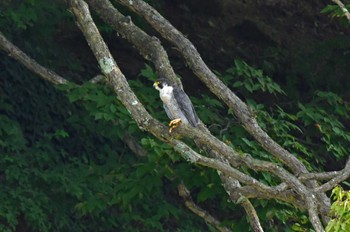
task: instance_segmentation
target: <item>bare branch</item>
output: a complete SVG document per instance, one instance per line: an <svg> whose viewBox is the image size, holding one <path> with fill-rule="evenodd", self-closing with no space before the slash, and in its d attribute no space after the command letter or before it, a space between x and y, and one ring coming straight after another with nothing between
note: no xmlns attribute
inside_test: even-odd
<svg viewBox="0 0 350 232"><path fill-rule="evenodd" d="M178 190L179 194L183 199L187 208L188 208L194 213L205 220L208 224L213 225L218 231L223 232L227 232L232 231L226 227L219 225L221 224L217 219L212 216L206 211L194 203L192 199L189 191L184 184L179 184L178 186Z"/></svg>
<svg viewBox="0 0 350 232"><path fill-rule="evenodd" d="M245 184L249 185L253 185L261 191L269 191L270 187L260 182L254 178L247 175L233 168L227 164L215 159L209 158L201 155L196 152L184 143L178 140L172 140L168 143L175 148L173 149L181 154L181 156L186 160L192 163L200 164L200 165L209 167L222 172L229 176L234 178Z"/></svg>
<svg viewBox="0 0 350 232"><path fill-rule="evenodd" d="M331 0L338 5L341 9L349 22L350 22L350 14L348 10L344 4L339 0Z"/></svg>
<svg viewBox="0 0 350 232"><path fill-rule="evenodd" d="M119 98L129 112L133 117L141 129L146 129L163 141L167 141L170 137L166 127L150 116L139 100L130 88L125 77L117 65L110 52L107 46L103 40L98 30L91 17L87 4L81 0L70 0L71 9L75 16L79 27L83 33L100 66L100 67L108 82L112 87Z"/></svg>
<svg viewBox="0 0 350 232"><path fill-rule="evenodd" d="M6 52L8 53L8 55L18 61L30 70L35 73L42 77L44 79L54 84L66 84L68 81L51 70L48 69L42 66L34 60L27 55L17 47L7 40L5 36L0 32L0 48Z"/></svg>
<svg viewBox="0 0 350 232"><path fill-rule="evenodd" d="M100 74L101 75L98 75L89 80L89 82L93 83L94 84L101 82L104 80L105 80L105 76Z"/></svg>
<svg viewBox="0 0 350 232"><path fill-rule="evenodd" d="M234 150L223 143L218 142L214 142L216 138L212 138L195 128L191 128L189 132L186 127L184 127L179 129L185 131L191 137L192 135L194 139L201 140L203 139L202 143L210 145L214 149L222 149L219 154L223 154L229 161L232 160L231 164L236 165L239 163L243 163L248 167L254 170L258 170L271 172L277 176L290 187L295 191L302 196L304 200L308 201L307 204L312 208L308 209L311 223L312 223L315 229L319 227L320 220L317 213L319 211L313 212L315 207L317 211L317 206L315 199L309 197L310 195L314 196L313 192L312 192L305 186L293 175L281 167L273 163L259 160L253 158L247 154L237 154ZM212 162L212 160L208 160L205 156L204 159L197 154L187 151L183 144L178 143L179 151L183 150L184 157L192 161L193 162L197 162L209 167L216 168L217 163ZM241 182L246 184L251 185L257 186L256 183L248 182L253 180L244 179L244 181L241 181L242 176L237 175L237 173L227 170L226 174L233 177ZM324 204L326 202L317 202L320 204L320 208L327 208ZM226 164L220 164L220 166L222 169ZM259 186L259 190L263 186ZM324 231L322 230L317 230L318 231ZM218 170L223 171L223 169Z"/></svg>
<svg viewBox="0 0 350 232"><path fill-rule="evenodd" d="M216 150L221 154L235 167L237 167L243 164L252 169L256 171L266 171L274 174L300 194L304 195L308 192L303 184L293 175L278 165L271 162L255 159L248 154L239 153L234 150L230 147L213 136L207 133L203 133L203 131L196 128L180 127L175 133L180 132L181 134L185 134L190 138L195 139L203 144L207 144L212 149Z"/></svg>
<svg viewBox="0 0 350 232"><path fill-rule="evenodd" d="M40 77L54 84L67 84L69 81L63 77L56 73L50 69L44 67L31 58L24 52L16 46L13 44L0 32L0 49L1 49L8 53L9 56L16 60L34 73L38 74ZM88 81L95 84L102 81L105 77L102 75L98 75Z"/></svg>
<svg viewBox="0 0 350 232"><path fill-rule="evenodd" d="M239 181L228 176L221 174L220 176L222 181L225 188L230 190L228 193L233 202L237 204L239 204L243 207L247 214L249 222L254 232L262 232L263 230L258 216L254 207L246 196L242 194L239 190L241 187Z"/></svg>
<svg viewBox="0 0 350 232"><path fill-rule="evenodd" d="M180 86L182 86L182 84L177 77L169 61L167 53L161 45L159 40L155 37L151 37L142 30L135 25L133 23L130 17L122 14L112 5L110 1L106 0L87 0L87 1L93 10L96 11L100 18L113 27L122 37L126 39L133 44L144 58L149 61L153 62L154 66L158 73L161 77L169 79Z"/></svg>
<svg viewBox="0 0 350 232"><path fill-rule="evenodd" d="M311 222L316 232L325 232L325 230L322 224L318 215L317 205L316 201L316 197L312 192L311 194L306 196L306 202L309 215L310 222Z"/></svg>
<svg viewBox="0 0 350 232"><path fill-rule="evenodd" d="M337 183L339 183L347 179L350 175L349 171L350 167L350 159L348 159L345 168L339 171L324 172L320 173L306 173L299 176L299 179L303 181L306 180L312 180L310 179L319 180L327 180L338 177L339 176L344 176L345 179L344 179Z"/></svg>
<svg viewBox="0 0 350 232"><path fill-rule="evenodd" d="M313 173L306 173L302 174L298 177L301 181L310 180L328 180L333 178L341 174L343 172L341 171L331 171L331 172Z"/></svg>
<svg viewBox="0 0 350 232"><path fill-rule="evenodd" d="M263 231L260 222L259 218L254 207L246 196L239 191L241 187L239 180L218 170L217 170L223 186L225 190L228 194L230 198L233 202L238 203L244 208L247 214L251 227L254 231L259 232ZM208 155L216 160L221 162L229 166L229 162L224 155L221 155L216 151L207 146L207 144L203 144L199 139L193 139L197 146L206 151ZM204 127L200 128L205 134L212 136L209 130ZM267 194L265 188L265 191L256 191L258 192ZM245 201L239 201L244 197Z"/></svg>
<svg viewBox="0 0 350 232"><path fill-rule="evenodd" d="M349 178L350 174L350 159L348 159L348 160L345 167L340 173L338 176L336 176L329 181L324 184L320 186L315 188L314 191L315 192L325 192L334 188L335 186L343 181L344 181Z"/></svg>
<svg viewBox="0 0 350 232"><path fill-rule="evenodd" d="M296 192L290 189L286 190L281 190L276 187L272 187L271 190L273 191L265 192L261 192L257 189L252 186L244 186L234 190L236 191L240 194L248 198L270 199L278 200L292 204L293 206L298 208L302 210L306 209L305 201L302 199L300 195L295 193Z"/></svg>
<svg viewBox="0 0 350 232"><path fill-rule="evenodd" d="M255 209L251 202L246 197L242 195L238 200L237 203L241 204L244 208L247 213L249 221L252 226L253 231L258 232L263 232L263 228L261 226L259 218Z"/></svg>

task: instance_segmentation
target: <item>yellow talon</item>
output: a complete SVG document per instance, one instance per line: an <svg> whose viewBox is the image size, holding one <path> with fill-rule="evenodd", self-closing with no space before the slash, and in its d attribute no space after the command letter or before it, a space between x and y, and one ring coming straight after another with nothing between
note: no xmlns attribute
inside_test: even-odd
<svg viewBox="0 0 350 232"><path fill-rule="evenodd" d="M169 125L170 129L169 127L169 133L171 133L173 129L174 129L179 126L182 122L180 118L176 119L175 119L171 121L170 121Z"/></svg>
<svg viewBox="0 0 350 232"><path fill-rule="evenodd" d="M170 120L169 126L177 126L181 124L182 122L180 118L176 119L175 119L171 121Z"/></svg>

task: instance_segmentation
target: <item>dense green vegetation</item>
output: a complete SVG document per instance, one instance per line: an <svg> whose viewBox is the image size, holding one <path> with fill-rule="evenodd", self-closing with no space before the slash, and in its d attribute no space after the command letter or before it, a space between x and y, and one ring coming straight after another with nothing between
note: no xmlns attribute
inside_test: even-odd
<svg viewBox="0 0 350 232"><path fill-rule="evenodd" d="M235 231L245 231L249 226L241 207L229 201L215 171L192 165L183 160L169 147L149 134L141 131L107 85L90 83L55 86L42 80L2 52L0 58L0 200L0 231L170 231L215 231L199 218L187 210L177 192L177 184L183 182L192 191L194 200ZM300 45L299 53L278 47L267 48L259 69L238 58L225 70L217 70L217 75L252 107L260 124L277 142L297 156L311 170L318 171L342 169L348 155L350 143L349 125L350 121L349 84L346 78L349 64L349 38L339 37ZM64 35L76 37L72 16L60 0L50 5L43 0L28 0L24 1L4 1L0 3L0 30L14 43L42 64L53 69L70 80L81 83L96 75L97 63L87 65L83 62L95 62L89 58L78 58L73 48L76 44L62 43L56 39ZM203 89L200 95L191 96L199 117L216 136L235 148L265 160L276 161L254 141L223 104ZM309 231L310 226L305 213L278 201L252 200L266 231ZM168 122L157 93L152 87L152 81L156 79L156 74L147 63L137 76L131 77L129 83L149 112L161 121ZM125 143L126 133L142 145L146 156L133 153ZM269 184L278 183L270 173L256 173L246 170L249 174ZM112 37L112 32L102 25L107 37Z"/></svg>

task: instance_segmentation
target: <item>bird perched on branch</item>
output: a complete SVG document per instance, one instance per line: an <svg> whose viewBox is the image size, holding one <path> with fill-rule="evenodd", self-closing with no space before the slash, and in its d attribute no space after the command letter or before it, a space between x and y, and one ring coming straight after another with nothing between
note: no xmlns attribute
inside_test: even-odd
<svg viewBox="0 0 350 232"><path fill-rule="evenodd" d="M189 124L194 127L197 127L199 123L199 119L191 102L189 98L185 92L178 86L164 79L158 79L153 85L155 89L157 89L160 93L160 97L163 102L163 106L165 110L168 117L172 120L169 124L169 132L171 133L174 128L178 127L181 123L185 124Z"/></svg>

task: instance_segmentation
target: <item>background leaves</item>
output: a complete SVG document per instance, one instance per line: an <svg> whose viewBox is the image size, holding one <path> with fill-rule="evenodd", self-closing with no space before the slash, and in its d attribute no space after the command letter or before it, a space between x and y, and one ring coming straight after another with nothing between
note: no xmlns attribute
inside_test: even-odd
<svg viewBox="0 0 350 232"><path fill-rule="evenodd" d="M74 29L74 24L68 11L59 1L49 4L43 0L28 0L24 1L1 1L0 28L18 45L40 62L82 85L71 84L55 88L40 79L12 60L5 54L1 54L0 117L0 184L0 231L113 231L117 229L124 231L204 231L213 230L185 208L176 190L177 183L183 182L191 190L194 200L234 230L247 231L248 223L241 208L230 202L215 171L189 164L165 144L138 129L136 124L108 86L86 82L97 73L98 67ZM349 63L349 39L340 35L327 41L302 44L294 53L280 46L264 48L264 53L255 64L238 58L216 73L223 81L251 106L261 126L279 143L298 157L312 171L339 170L348 156L349 141L349 105L347 93L348 82L344 79ZM191 85L185 85L201 119L215 135L234 148L262 159L276 161L257 144L221 102L206 90L194 91ZM310 227L304 213L281 202L255 199L253 203L267 231L308 231ZM142 64L143 68L135 69L137 74L129 77L129 83L149 112L158 119L166 123L168 120L151 82L158 77L151 66ZM334 200L333 213L343 216L339 222L348 217L343 208L348 201L345 192L338 188L333 191ZM147 157L140 157L133 153L125 143L126 131L147 151ZM270 173L258 173L242 169L247 173L268 184L274 185L279 182ZM105 37L115 42L115 35L108 27L101 25ZM335 230L342 225L334 221L329 230ZM328 7L324 12L340 13L335 8ZM175 66L182 67L182 63L173 56Z"/></svg>

